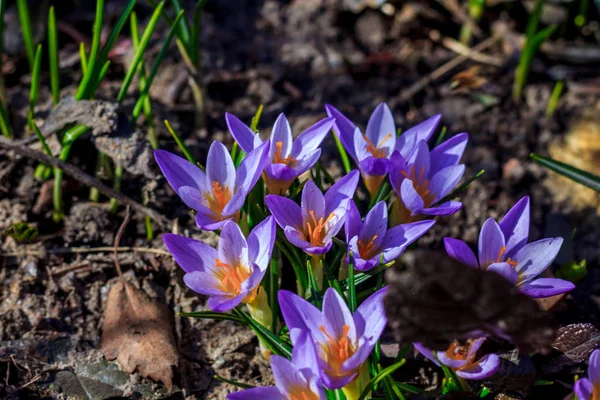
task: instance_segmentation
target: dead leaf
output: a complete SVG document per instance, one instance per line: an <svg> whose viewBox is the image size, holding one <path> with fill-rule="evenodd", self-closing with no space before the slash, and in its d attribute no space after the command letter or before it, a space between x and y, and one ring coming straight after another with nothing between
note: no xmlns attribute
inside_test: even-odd
<svg viewBox="0 0 600 400"><path fill-rule="evenodd" d="M561 327L557 332L557 336L552 346L559 351L563 352L573 363L578 363L587 360L591 353L597 348L600 341L600 332L592 323L578 323Z"/></svg>
<svg viewBox="0 0 600 400"><path fill-rule="evenodd" d="M478 89L487 83L487 79L481 75L481 66L474 66L458 73L453 76L450 81L450 87L455 91L460 91L467 92L471 89Z"/></svg>
<svg viewBox="0 0 600 400"><path fill-rule="evenodd" d="M168 309L162 304L148 297L146 293L129 283L119 281L111 289L108 295L102 332L101 345L102 351L108 360L116 359L126 372L133 373L136 369L144 376L164 383L168 390L172 390L173 367L179 364L179 355L172 329L172 318Z"/></svg>

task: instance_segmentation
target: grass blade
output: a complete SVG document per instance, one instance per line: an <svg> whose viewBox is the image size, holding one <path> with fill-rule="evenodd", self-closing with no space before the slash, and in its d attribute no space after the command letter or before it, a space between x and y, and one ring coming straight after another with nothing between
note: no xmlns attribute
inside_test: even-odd
<svg viewBox="0 0 600 400"><path fill-rule="evenodd" d="M103 47L99 57L99 63L105 63L108 58L108 55L120 33L128 19L136 3L136 0L130 0L125 8L120 15L116 23L110 33Z"/></svg>
<svg viewBox="0 0 600 400"><path fill-rule="evenodd" d="M50 81L52 97L54 105L58 104L60 97L59 63L58 52L58 36L54 6L49 7L48 20L48 45L49 59Z"/></svg>
<svg viewBox="0 0 600 400"><path fill-rule="evenodd" d="M133 61L130 65L117 96L117 101L122 102L137 70L139 64L148 45L157 23L165 3L163 0L154 11L144 31L138 48L134 55Z"/></svg>
<svg viewBox="0 0 600 400"><path fill-rule="evenodd" d="M25 49L29 65L31 71L33 68L35 52L31 21L28 0L17 0L18 12L22 33Z"/></svg>
<svg viewBox="0 0 600 400"><path fill-rule="evenodd" d="M179 21L175 20L172 25L176 25L179 32L178 36L185 46L191 51L190 45L191 41L191 36L189 22L185 19ZM176 15L184 11L180 1L178 0L172 0L173 9Z"/></svg>
<svg viewBox="0 0 600 400"><path fill-rule="evenodd" d="M251 328L263 343L275 354L283 356L289 359L291 359L292 354L290 346L266 328L256 321L246 313L234 308L234 312L245 321L247 325Z"/></svg>
<svg viewBox="0 0 600 400"><path fill-rule="evenodd" d="M600 177L589 172L576 168L572 166L555 160L551 158L532 153L530 156L535 162L555 172L572 180L596 191L600 193Z"/></svg>
<svg viewBox="0 0 600 400"><path fill-rule="evenodd" d="M554 115L561 95L564 88L565 83L564 79L556 83L553 89L550 100L549 100L546 111L546 117L550 118Z"/></svg>
<svg viewBox="0 0 600 400"><path fill-rule="evenodd" d="M382 370L375 376L371 380L365 388L358 399L358 400L362 400L366 399L371 392L374 386L380 382L386 377L390 375L402 366L406 361L402 359L402 361L395 363L388 367Z"/></svg>
<svg viewBox="0 0 600 400"><path fill-rule="evenodd" d="M79 48L80 60L82 73L84 76L87 72L87 65L88 65L85 47L85 43L81 42Z"/></svg>
<svg viewBox="0 0 600 400"><path fill-rule="evenodd" d="M209 311L201 311L199 312L178 312L177 315L181 317L197 318L204 319L224 320L228 320L242 324L247 326L245 320L236 315L229 313L224 313Z"/></svg>
<svg viewBox="0 0 600 400"><path fill-rule="evenodd" d="M10 123L6 109L4 105L6 98L5 93L4 78L0 70L0 130L4 136L8 138L12 138L12 131ZM4 44L4 17L6 6L7 0L0 0L0 54L4 53L3 52Z"/></svg>
<svg viewBox="0 0 600 400"><path fill-rule="evenodd" d="M104 0L97 0L96 5L96 13L93 28L93 32L92 43L86 72L81 81L75 96L76 100L86 99L92 96L90 88L96 82L95 77L95 71L98 59L98 55L101 39L101 35L103 19Z"/></svg>
<svg viewBox="0 0 600 400"><path fill-rule="evenodd" d="M188 161L194 164L194 165L198 165L198 163L191 153L187 147L183 142L181 138L174 130L171 126L168 120L164 120L164 123L167 128L180 149Z"/></svg>
<svg viewBox="0 0 600 400"><path fill-rule="evenodd" d="M33 119L33 115L35 104L38 98L39 92L39 78L41 66L42 50L42 46L40 43L37 47L34 59L33 67L31 73L31 84L29 98L29 115L30 123Z"/></svg>
<svg viewBox="0 0 600 400"><path fill-rule="evenodd" d="M351 312L353 313L356 311L357 307L356 286L354 264L354 260L352 252L350 250L349 254L348 275L348 304Z"/></svg>
<svg viewBox="0 0 600 400"><path fill-rule="evenodd" d="M148 97L150 88L161 64L165 57L167 53L168 48L176 31L176 25L174 24L171 28L165 40L162 45L160 50L154 62L149 74L147 78L143 89L135 105L133 113L132 114L135 121L138 118L145 100ZM182 11L176 16L175 23L182 18L184 12Z"/></svg>
<svg viewBox="0 0 600 400"><path fill-rule="evenodd" d="M198 0L194 9L192 29L191 38L191 42L189 46L191 54L190 55L193 63L197 66L201 65L200 58L200 41L201 25L203 10L207 0Z"/></svg>
<svg viewBox="0 0 600 400"><path fill-rule="evenodd" d="M347 174L351 171L351 167L350 162L348 155L341 142L337 135L336 135L334 131L333 135L336 145L337 148L340 155L345 173Z"/></svg>

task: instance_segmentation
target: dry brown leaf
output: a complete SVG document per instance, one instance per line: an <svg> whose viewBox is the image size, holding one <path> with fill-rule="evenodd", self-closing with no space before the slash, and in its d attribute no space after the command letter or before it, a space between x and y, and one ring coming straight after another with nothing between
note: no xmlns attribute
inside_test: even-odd
<svg viewBox="0 0 600 400"><path fill-rule="evenodd" d="M170 392L172 390L173 366L178 366L179 356L172 329L172 319L169 310L162 304L148 297L145 292L128 283L120 280L111 289L108 295L102 332L101 345L102 351L107 359L112 360L116 359L126 372L131 373L137 369L144 377L163 382Z"/></svg>

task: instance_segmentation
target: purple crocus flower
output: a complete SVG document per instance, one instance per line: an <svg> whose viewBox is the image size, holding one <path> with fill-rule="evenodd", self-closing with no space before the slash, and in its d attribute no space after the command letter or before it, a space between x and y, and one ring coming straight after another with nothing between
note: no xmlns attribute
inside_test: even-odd
<svg viewBox="0 0 600 400"><path fill-rule="evenodd" d="M155 158L166 179L185 204L196 211L196 223L201 229L208 230L221 229L228 220L238 221L239 214L247 195L257 182L267 160L269 145L268 141L249 152L236 169L229 153L222 143L214 141L209 149L206 166L206 173L192 163L178 156L163 150L154 151Z"/></svg>
<svg viewBox="0 0 600 400"><path fill-rule="evenodd" d="M486 338L468 339L465 345L462 345L457 342L453 342L447 350L443 352L434 352L424 347L418 343L414 344L415 348L422 354L438 366L442 364L453 370L459 378L471 380L481 380L489 377L496 373L500 366L500 360L497 354L488 354L477 360L476 359L476 354Z"/></svg>
<svg viewBox="0 0 600 400"><path fill-rule="evenodd" d="M297 177L310 169L318 160L321 154L320 144L331 129L334 122L334 118L326 118L313 125L303 132L294 140L289 122L282 112L277 119L271 132L270 140L272 144L269 153L269 157L264 170L264 179L270 193L277 194L283 194ZM242 150L248 153L263 143L258 134L254 133L251 129L232 114L226 113L226 121L230 131Z"/></svg>
<svg viewBox="0 0 600 400"><path fill-rule="evenodd" d="M292 292L279 290L278 297L283 317L291 333L292 343L296 343L299 332L309 331L317 348L318 364L322 381L327 388L336 389L347 385L357 378L360 368L369 356L376 342L382 333L387 321L384 310L383 301L387 287L374 293L361 304L353 315L338 292L332 288L328 288L323 299L322 312L310 303Z"/></svg>
<svg viewBox="0 0 600 400"><path fill-rule="evenodd" d="M276 386L252 388L228 394L228 400L325 400L326 396L323 387L320 382L317 364L316 350L308 332L303 332L298 335L292 353L292 361L278 355L272 355L270 359Z"/></svg>
<svg viewBox="0 0 600 400"><path fill-rule="evenodd" d="M307 181L302 192L301 207L288 198L275 195L267 195L265 199L266 204L279 225L284 231L286 237L290 243L312 255L318 255L325 254L332 246L332 237L337 234L345 222L348 203L355 192L359 177L356 170L346 175L328 189L324 196L312 180Z"/></svg>
<svg viewBox="0 0 600 400"><path fill-rule="evenodd" d="M399 151L394 153L391 158L390 182L398 198L398 218L400 222L408 222L419 219L421 215L430 215L435 216L452 214L462 208L462 203L455 201L449 201L436 205L439 201L449 194L463 176L465 169L464 164L458 164L466 146L468 139L468 133L462 133L452 137L430 151L425 141L419 141L414 152L407 157Z"/></svg>
<svg viewBox="0 0 600 400"><path fill-rule="evenodd" d="M209 296L208 305L213 311L222 312L229 311L241 303L250 303L255 299L259 285L268 267L276 235L276 225L273 217L268 217L252 230L246 239L237 224L230 221L226 222L221 232L217 249L197 240L173 234L164 234L162 238L166 246L182 269L186 272L184 276L184 281L189 288L198 293Z"/></svg>
<svg viewBox="0 0 600 400"><path fill-rule="evenodd" d="M558 254L563 241L561 237L543 239L527 244L529 232L530 202L528 195L517 202L499 223L490 218L485 221L480 232L478 248L478 259L466 243L460 240L449 238L444 239L445 247L449 256L468 266L497 272L517 286L521 292L533 298L540 298L552 296L564 293L574 289L575 285L571 282L556 278L537 278L542 272L548 268Z"/></svg>
<svg viewBox="0 0 600 400"><path fill-rule="evenodd" d="M368 122L365 134L352 122L336 108L328 104L325 106L328 115L335 118L334 130L347 152L354 160L362 174L366 186L371 196L374 196L390 169L390 157L396 149L406 158L413 152L417 143L422 140L427 141L433 133L440 119L439 114L408 130L399 137L396 136L396 126L391 111L385 103L381 103L374 110Z"/></svg>
<svg viewBox="0 0 600 400"><path fill-rule="evenodd" d="M600 350L594 350L589 358L588 377L577 380L574 387L575 394L577 395L578 400L595 400L600 398Z"/></svg>
<svg viewBox="0 0 600 400"><path fill-rule="evenodd" d="M366 271L379 265L382 260L384 264L395 259L412 243L424 234L434 225L435 221L429 220L400 225L394 227L388 230L388 217L387 206L384 201L378 202L368 213L363 222L354 201L350 201L350 205L347 214L345 228L346 239L348 244L348 252L352 252L353 256L354 268L360 271ZM346 263L350 262L349 255L346 259Z"/></svg>

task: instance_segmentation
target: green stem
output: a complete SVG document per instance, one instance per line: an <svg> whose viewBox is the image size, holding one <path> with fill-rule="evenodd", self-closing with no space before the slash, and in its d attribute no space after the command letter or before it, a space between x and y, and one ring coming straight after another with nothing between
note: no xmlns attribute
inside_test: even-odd
<svg viewBox="0 0 600 400"><path fill-rule="evenodd" d="M53 103L55 105L59 104L60 98L59 67L58 54L58 36L57 29L54 6L51 6L49 10L48 19L48 49L50 72L50 80Z"/></svg>
<svg viewBox="0 0 600 400"><path fill-rule="evenodd" d="M18 12L25 48L30 70L33 68L34 58L34 44L31 21L30 17L28 0L17 0Z"/></svg>
<svg viewBox="0 0 600 400"><path fill-rule="evenodd" d="M311 255L312 261L312 268L315 279L319 290L322 290L323 288L324 273L322 260L321 255Z"/></svg>
<svg viewBox="0 0 600 400"><path fill-rule="evenodd" d="M123 167L119 165L115 165L115 172L113 185L113 189L116 191L120 192L121 188L122 179L124 171ZM113 214L117 211L118 205L117 200L113 198L111 198L110 203L110 210Z"/></svg>

